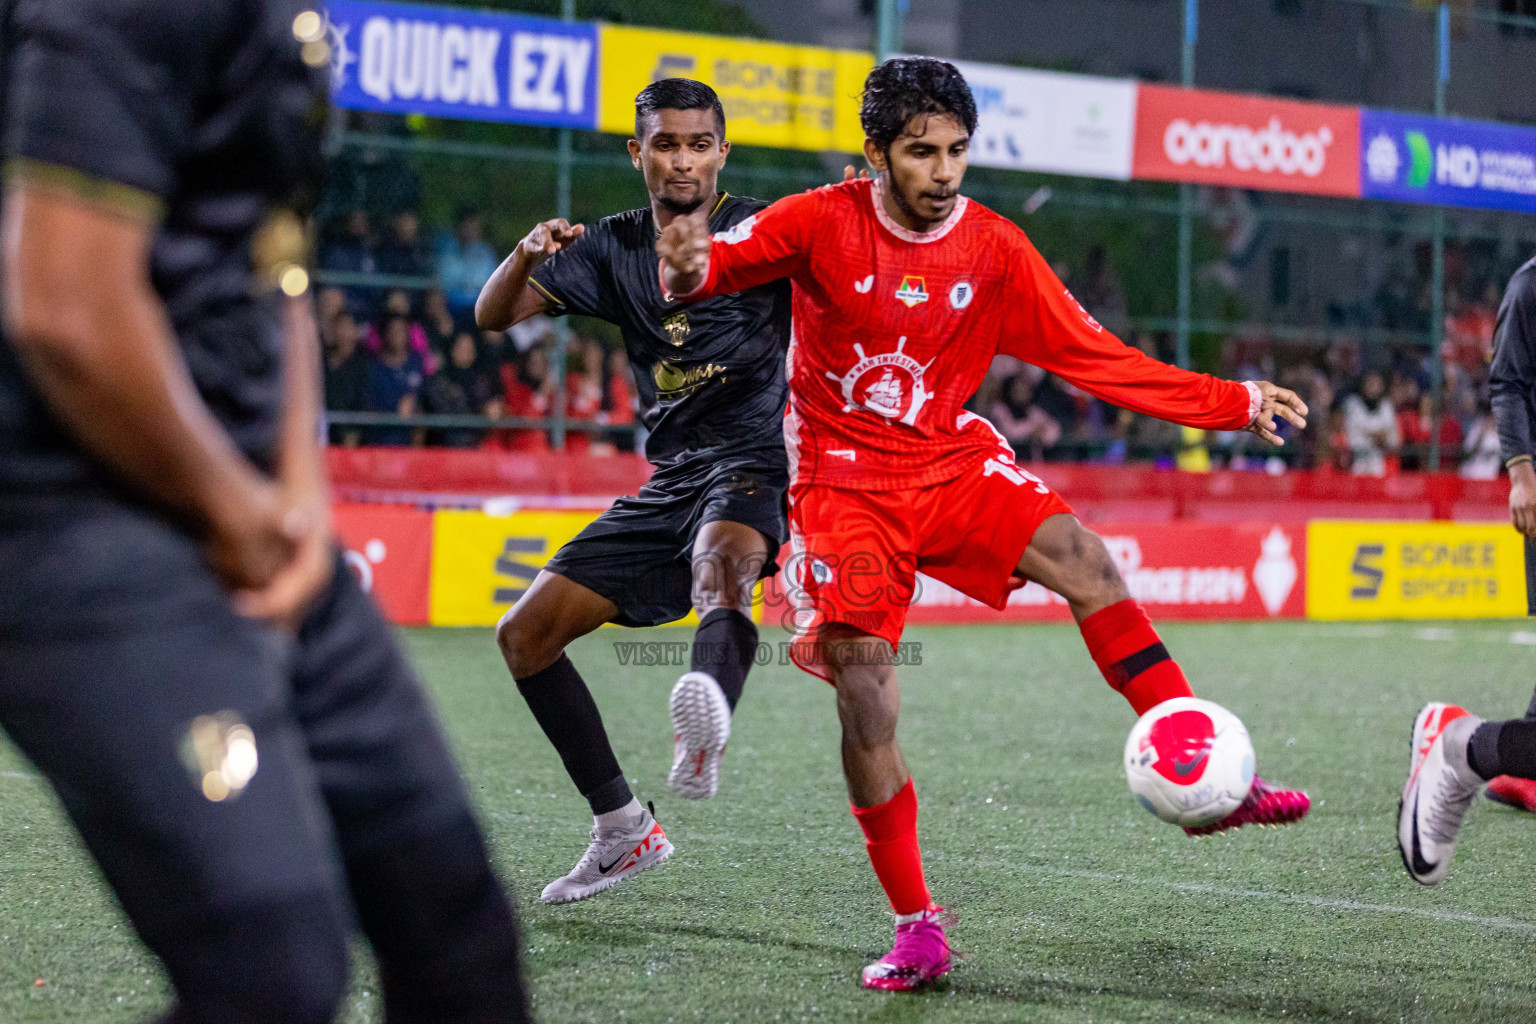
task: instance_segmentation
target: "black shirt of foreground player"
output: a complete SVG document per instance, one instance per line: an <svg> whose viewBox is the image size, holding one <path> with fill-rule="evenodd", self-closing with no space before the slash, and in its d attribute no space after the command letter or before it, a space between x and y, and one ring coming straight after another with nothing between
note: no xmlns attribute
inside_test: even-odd
<svg viewBox="0 0 1536 1024"><path fill-rule="evenodd" d="M7 173L32 176L160 225L150 255L152 283L165 306L201 397L244 453L258 466L269 471L280 420L281 350L275 295L254 290L253 243L276 204L315 198L323 168L320 140L328 98L326 67L305 65L293 34L294 17L315 5L304 0L275 0L259 5L213 0L145 0L136 4L94 0L23 0L0 3L0 90ZM23 375L10 345L0 336L0 496L64 487L73 492L111 488L98 468L59 426ZM288 259L302 262L302 240L290 223Z"/></svg>
<svg viewBox="0 0 1536 1024"><path fill-rule="evenodd" d="M782 420L787 394L783 359L790 337L790 289L787 280L685 306L665 297L660 287L654 221L649 207L608 216L589 228L573 246L552 256L530 274L530 284L550 301L552 314L573 313L597 317L619 325L635 375L647 431L646 454L652 463L661 467L693 459L774 447L783 448ZM708 222L712 231L725 231L768 205L759 200L722 194Z"/></svg>

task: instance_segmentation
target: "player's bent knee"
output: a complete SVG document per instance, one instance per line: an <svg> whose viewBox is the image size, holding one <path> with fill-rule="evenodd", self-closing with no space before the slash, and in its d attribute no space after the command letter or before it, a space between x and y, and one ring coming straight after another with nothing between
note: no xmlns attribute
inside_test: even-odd
<svg viewBox="0 0 1536 1024"><path fill-rule="evenodd" d="M1059 592L1071 605L1105 607L1129 596L1126 585L1102 538L1074 521L1073 528L1066 537L1067 544L1060 554L1062 587Z"/></svg>
<svg viewBox="0 0 1536 1024"><path fill-rule="evenodd" d="M333 896L321 895L248 910L210 934L193 928L160 948L176 990L177 1008L167 1020L169 1024L325 1024L334 1020L346 992L349 972L348 936L343 912Z"/></svg>
<svg viewBox="0 0 1536 1024"><path fill-rule="evenodd" d="M537 673L557 660L564 648L563 638L546 623L535 623L529 614L519 614L519 606L513 605L500 619L496 628L496 638L507 665L515 679L522 679Z"/></svg>

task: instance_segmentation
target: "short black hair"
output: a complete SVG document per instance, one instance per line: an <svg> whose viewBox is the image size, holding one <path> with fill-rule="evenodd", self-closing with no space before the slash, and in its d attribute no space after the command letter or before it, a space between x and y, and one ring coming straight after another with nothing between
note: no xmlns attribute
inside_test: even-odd
<svg viewBox="0 0 1536 1024"><path fill-rule="evenodd" d="M860 121L866 134L885 151L904 133L913 118L924 115L951 115L964 127L968 135L974 135L978 121L976 106L971 90L960 71L948 62L928 57L902 57L889 60L875 67L867 77L861 101Z"/></svg>
<svg viewBox="0 0 1536 1024"><path fill-rule="evenodd" d="M705 83L685 78L666 78L654 82L643 89L637 96L635 102L635 138L643 139L649 115L660 110L713 110L719 136L724 140L726 125L723 107L717 93Z"/></svg>

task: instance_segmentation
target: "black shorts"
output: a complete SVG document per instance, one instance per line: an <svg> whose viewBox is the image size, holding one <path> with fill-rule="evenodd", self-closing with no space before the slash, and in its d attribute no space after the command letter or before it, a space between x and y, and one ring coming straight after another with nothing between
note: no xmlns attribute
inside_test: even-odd
<svg viewBox="0 0 1536 1024"><path fill-rule="evenodd" d="M273 908L302 904L311 919L345 935L350 930L353 896L367 930L376 924L368 909L402 899L352 871L421 841L440 849L445 835L465 836L466 856L486 864L465 787L427 698L376 607L337 556L335 578L294 637L239 617L191 537L148 513L117 505L88 512L21 514L0 506L0 511L0 714L0 726L47 777L141 936L166 962L173 979L185 977L202 955L185 937L227 933ZM258 758L248 785L231 799L205 773L220 762L194 742L202 716L252 729Z"/></svg>
<svg viewBox="0 0 1536 1024"><path fill-rule="evenodd" d="M677 620L690 612L692 580L691 556L697 534L706 523L720 521L738 522L759 531L768 541L768 559L761 574L764 578L777 572L776 555L788 537L785 499L788 485L787 459L781 449L710 461L694 460L680 467L659 469L636 496L622 498L557 552L545 568L584 586L613 602L620 610L613 621L624 626L653 626Z"/></svg>

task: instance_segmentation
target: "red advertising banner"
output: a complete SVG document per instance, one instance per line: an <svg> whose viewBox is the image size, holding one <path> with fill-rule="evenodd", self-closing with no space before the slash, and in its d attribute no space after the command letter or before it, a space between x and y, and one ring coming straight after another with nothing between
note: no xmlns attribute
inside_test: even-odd
<svg viewBox="0 0 1536 1024"><path fill-rule="evenodd" d="M1305 617L1306 523L1272 522L1218 523L1174 522L1094 524L1133 595L1155 620L1255 620ZM912 624L980 624L1006 622L1071 621L1065 601L1034 582L1014 591L1002 612L971 599L940 582L921 575L907 621ZM772 623L787 621L788 598L778 577L765 585L762 621Z"/></svg>
<svg viewBox="0 0 1536 1024"><path fill-rule="evenodd" d="M432 550L432 514L409 506L385 505L338 504L333 509L338 536L345 549L346 561L366 592L371 593L390 621L405 625L419 625L428 623L430 574Z"/></svg>
<svg viewBox="0 0 1536 1024"><path fill-rule="evenodd" d="M1348 197L1361 196L1358 108L1144 84L1138 87L1132 176L1141 178Z"/></svg>

